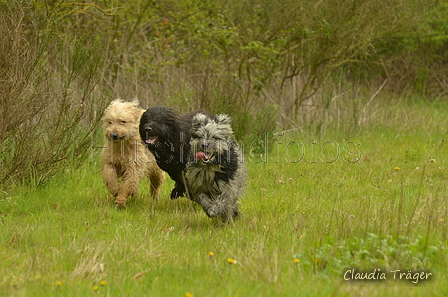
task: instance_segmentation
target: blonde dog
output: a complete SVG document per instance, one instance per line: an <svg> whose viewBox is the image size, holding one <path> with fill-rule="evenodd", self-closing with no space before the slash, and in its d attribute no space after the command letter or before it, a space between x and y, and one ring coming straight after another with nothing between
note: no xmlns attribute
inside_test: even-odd
<svg viewBox="0 0 448 297"><path fill-rule="evenodd" d="M116 99L110 103L104 113L103 120L103 125L105 132L105 146L102 151L101 164L102 162L102 175L104 183L108 189L115 197L115 202L118 207L126 208L126 201L129 196L138 197L138 191L141 180L148 175L151 184L150 191L151 195L154 199L158 198L160 192L161 186L165 179L165 174L158 166L152 153L145 148L139 134L139 125L141 116L145 110L139 107L139 103L136 99L131 102L124 101L120 99Z"/></svg>

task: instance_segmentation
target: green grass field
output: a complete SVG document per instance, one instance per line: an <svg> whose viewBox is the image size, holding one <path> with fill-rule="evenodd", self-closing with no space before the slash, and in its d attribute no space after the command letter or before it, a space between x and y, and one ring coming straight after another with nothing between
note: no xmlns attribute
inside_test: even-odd
<svg viewBox="0 0 448 297"><path fill-rule="evenodd" d="M241 202L241 216L232 224L223 225L219 219L209 219L198 206L184 198L172 201L168 198L173 182L168 178L159 201L150 200L147 181L141 185L141 199L129 203L127 210L117 210L102 181L98 159L99 151L92 151L93 158L80 168L67 168L43 187L21 186L10 193L2 192L0 203L0 296L286 296L448 296L448 255L446 250L448 215L447 115L448 105L439 103L431 106L402 106L379 115L376 122L351 133L341 131L335 126L319 137L298 131L274 138L269 156L250 155L245 143L246 158L249 174L247 191ZM387 280L354 281L343 279L351 275L344 273L352 268L362 272L385 272ZM431 273L428 280L414 279L417 272Z"/></svg>

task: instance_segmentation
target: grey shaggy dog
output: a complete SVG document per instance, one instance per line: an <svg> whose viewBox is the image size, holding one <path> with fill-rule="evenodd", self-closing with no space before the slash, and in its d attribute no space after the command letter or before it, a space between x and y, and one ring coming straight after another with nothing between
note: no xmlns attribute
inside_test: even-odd
<svg viewBox="0 0 448 297"><path fill-rule="evenodd" d="M189 159L186 168L186 172L187 182L192 200L201 205L206 214L210 217L221 217L224 222L233 220L238 214L238 200L243 194L246 183L247 173L239 147L234 137L231 125L231 120L229 116L222 114L211 118L203 114L198 114L194 116L192 124L190 146L191 146Z"/></svg>

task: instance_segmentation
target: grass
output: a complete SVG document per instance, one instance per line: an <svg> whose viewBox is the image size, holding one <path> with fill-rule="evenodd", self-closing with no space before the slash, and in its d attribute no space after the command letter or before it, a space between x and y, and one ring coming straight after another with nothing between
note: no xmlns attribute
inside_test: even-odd
<svg viewBox="0 0 448 297"><path fill-rule="evenodd" d="M389 296L399 294L409 296L443 296L448 294L447 275L448 257L446 252L448 215L447 189L448 167L445 158L447 154L445 105L423 109L408 119L364 129L353 136L330 129L318 138L305 133L287 134L277 141L267 158L246 154L249 176L246 194L241 201L241 217L233 224L223 225L218 219L210 220L198 206L183 198L173 201L168 199L173 183L168 178L159 201L148 200L149 186L145 181L141 187L142 199L131 202L125 211L117 210L101 179L100 168L96 157L79 168L67 168L43 187L22 186L9 193L3 192L0 201L0 291L2 296ZM342 274L350 268L368 272L378 269L387 273L387 281L345 281ZM427 281L393 280L392 270L432 272L433 276ZM403 113L412 114L421 107L402 107Z"/></svg>

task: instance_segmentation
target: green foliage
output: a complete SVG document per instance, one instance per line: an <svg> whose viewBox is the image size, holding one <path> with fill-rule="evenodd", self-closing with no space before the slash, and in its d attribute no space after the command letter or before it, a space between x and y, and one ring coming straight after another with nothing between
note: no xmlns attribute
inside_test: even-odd
<svg viewBox="0 0 448 297"><path fill-rule="evenodd" d="M380 236L369 232L365 237L355 237L337 242L332 239L327 240L325 244L315 248L311 248L304 254L297 254L293 257L301 260L301 266L308 271L316 271L319 273L327 273L331 272L337 274L348 269L354 269L362 271L369 271L373 267L387 271L394 270L395 267L399 267L403 270L427 270L431 268L431 264L439 254L444 247L444 245L440 243L428 247L426 239L422 236L412 239L402 236L397 240L392 235Z"/></svg>
<svg viewBox="0 0 448 297"><path fill-rule="evenodd" d="M444 54L448 33L447 5L442 1L357 0L343 1L224 1L220 0L184 1L103 0L98 2L31 1L1 1L2 43L1 75L6 78L2 93L2 124L0 153L7 168L2 184L9 179L14 183L28 178L26 172L34 172L45 180L58 170L57 166L46 173L44 163L58 165L58 158L47 156L48 146L35 144L32 149L36 154L21 162L16 156L24 156L25 150L18 145L26 142L16 131L29 131L31 127L42 126L42 132L33 133L49 143L65 142L52 155L64 160L82 155L87 140L97 128L99 116L107 103L118 96L127 99L138 97L143 106L170 105L182 112L205 108L212 113L228 113L234 120L237 137L242 140L259 141L279 129L306 129L322 135L330 125L350 125L355 133L375 112L375 99L384 93L391 93L399 97L415 91L432 99L446 96L446 58ZM62 116L53 123L49 123L49 114ZM55 128L55 140L48 132ZM82 145L68 149L68 143ZM81 135L87 126L86 135Z"/></svg>

